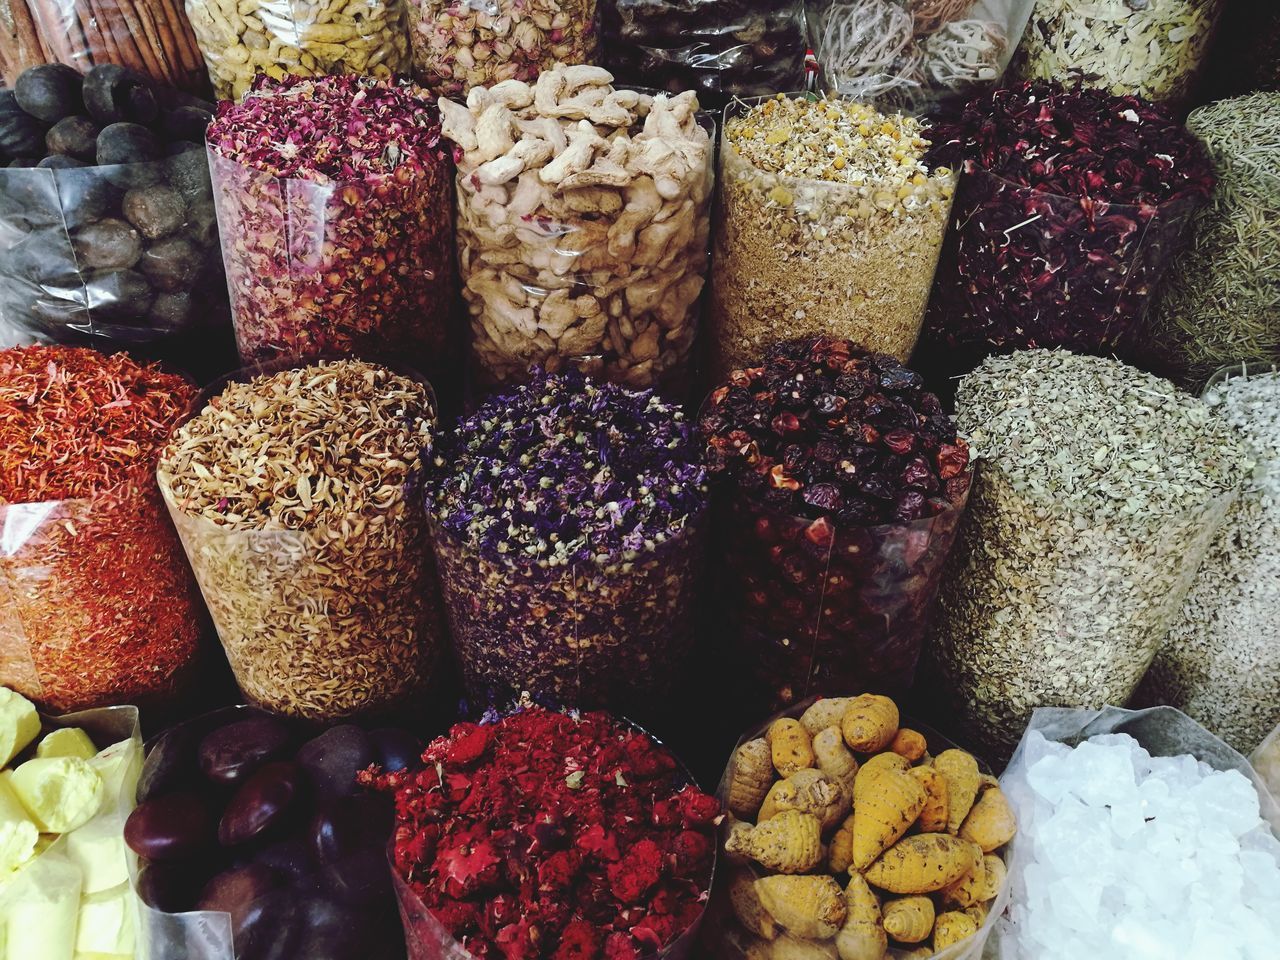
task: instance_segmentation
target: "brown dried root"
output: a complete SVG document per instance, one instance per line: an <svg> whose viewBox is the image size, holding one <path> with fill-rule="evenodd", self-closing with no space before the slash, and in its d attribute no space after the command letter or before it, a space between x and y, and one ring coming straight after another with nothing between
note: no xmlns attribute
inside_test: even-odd
<svg viewBox="0 0 1280 960"><path fill-rule="evenodd" d="M912 64L913 22L911 14L903 7L887 0L838 0L826 10L819 24L817 55L830 85L841 94L869 97L912 87L914 70Z"/></svg>

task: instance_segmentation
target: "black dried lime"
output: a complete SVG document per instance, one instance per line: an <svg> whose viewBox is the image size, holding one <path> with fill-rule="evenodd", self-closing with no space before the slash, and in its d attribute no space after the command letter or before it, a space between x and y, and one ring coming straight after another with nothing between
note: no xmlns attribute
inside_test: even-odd
<svg viewBox="0 0 1280 960"><path fill-rule="evenodd" d="M48 169L71 169L82 168L86 166L84 162L74 157L58 153L54 153L49 156L42 159L35 165L39 168Z"/></svg>
<svg viewBox="0 0 1280 960"><path fill-rule="evenodd" d="M83 94L84 104L90 116L101 124L106 125L122 122L151 123L158 116L158 106L151 84L141 75L115 64L104 64L94 68L84 77Z"/></svg>
<svg viewBox="0 0 1280 960"><path fill-rule="evenodd" d="M191 312L192 298L190 292L178 292L174 293L161 293L156 296L151 306L148 317L150 326L172 330L182 327Z"/></svg>
<svg viewBox="0 0 1280 960"><path fill-rule="evenodd" d="M160 130L169 141L183 141L203 145L206 129L213 118L212 111L199 106L184 105L163 111L160 122Z"/></svg>
<svg viewBox="0 0 1280 960"><path fill-rule="evenodd" d="M15 99L20 107L30 115L47 123L54 123L65 117L79 113L83 110L82 89L83 79L80 73L71 67L61 64L41 64L28 69L18 76L14 86Z"/></svg>
<svg viewBox="0 0 1280 960"><path fill-rule="evenodd" d="M118 323L143 325L151 307L153 296L151 289L143 276L134 270L102 271L91 275L86 281L90 296L90 306L96 317Z"/></svg>
<svg viewBox="0 0 1280 960"><path fill-rule="evenodd" d="M200 252L189 242L180 238L169 238L153 244L144 252L137 266L157 291L167 292L189 290L198 276L202 263Z"/></svg>
<svg viewBox="0 0 1280 960"><path fill-rule="evenodd" d="M11 91L0 91L8 96L0 97L0 158L7 160L32 157L38 159L45 154L45 125L21 109L14 99Z"/></svg>
<svg viewBox="0 0 1280 960"><path fill-rule="evenodd" d="M160 157L160 148L155 136L145 127L139 124L130 122L117 122L104 127L97 139L96 157L99 165L126 164L154 161Z"/></svg>
<svg viewBox="0 0 1280 960"><path fill-rule="evenodd" d="M142 239L133 227L121 220L109 218L83 227L75 233L73 240L76 257L82 267L94 269L120 269L132 267L142 254Z"/></svg>
<svg viewBox="0 0 1280 960"><path fill-rule="evenodd" d="M101 128L86 116L68 116L58 121L46 134L45 141L48 151L53 154L64 154L82 161L95 162L97 147L97 138Z"/></svg>
<svg viewBox="0 0 1280 960"><path fill-rule="evenodd" d="M123 214L146 238L154 240L173 234L184 223L186 209L184 201L177 191L167 186L156 185L127 191L123 201Z"/></svg>

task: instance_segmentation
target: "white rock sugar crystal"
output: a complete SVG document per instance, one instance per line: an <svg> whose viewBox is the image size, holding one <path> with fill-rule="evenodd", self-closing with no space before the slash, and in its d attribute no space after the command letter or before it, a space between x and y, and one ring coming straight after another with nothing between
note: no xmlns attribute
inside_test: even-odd
<svg viewBox="0 0 1280 960"><path fill-rule="evenodd" d="M1008 784L1007 791L1019 814L1022 871L1015 875L1014 900L1004 930L1001 957L1023 960L1280 960L1280 844L1260 815L1258 794L1248 778L1235 771L1219 772L1190 756L1153 757L1127 734L1100 736L1070 748L1033 732L1024 746L1026 782Z"/></svg>

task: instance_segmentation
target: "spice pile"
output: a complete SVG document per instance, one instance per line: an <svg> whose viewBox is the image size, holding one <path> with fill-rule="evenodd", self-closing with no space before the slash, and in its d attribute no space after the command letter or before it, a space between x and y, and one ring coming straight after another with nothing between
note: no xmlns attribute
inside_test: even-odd
<svg viewBox="0 0 1280 960"><path fill-rule="evenodd" d="M981 934L970 946L979 954L993 915L999 916L1004 904L995 900L1006 888L1006 864L1000 852L1016 835L1017 823L1000 788L967 752L934 743L935 757L923 733L900 725L899 708L886 696L867 695L821 699L772 722L758 736L739 744L723 777L719 795L735 816L723 848L734 864L726 888L727 909L717 903L717 919L726 912L733 920L722 939L737 948L727 956L836 956L858 960L884 960L889 940L914 956L929 957Z"/></svg>
<svg viewBox="0 0 1280 960"><path fill-rule="evenodd" d="M207 137L238 347L244 363L288 361L365 352L396 357L433 374L445 370L454 279L450 180L452 169L436 115L419 89L406 83L337 75L314 80L291 76L275 84L263 78L240 103L223 102Z"/></svg>
<svg viewBox="0 0 1280 960"><path fill-rule="evenodd" d="M1033 707L1065 703L1096 707L1128 701L1175 619L1206 550L1251 465L1244 438L1198 400L1178 391L1172 384L1112 360L1035 349L988 359L960 384L955 419L981 461L959 542L943 579L931 650L943 670L953 707L974 736L997 747L1015 744Z"/></svg>
<svg viewBox="0 0 1280 960"><path fill-rule="evenodd" d="M669 688L693 644L694 609L705 538L706 476L682 412L651 393L591 381L572 371L557 375L539 374L532 383L491 399L438 443L431 493L436 552L455 643L469 687L492 703L526 691L564 703L629 702Z"/></svg>
<svg viewBox="0 0 1280 960"><path fill-rule="evenodd" d="M1214 413L1247 438L1260 464L1227 516L1188 595L1184 607L1146 677L1137 698L1140 703L1169 704L1183 710L1244 754L1253 749L1280 721L1280 645L1276 644L1275 626L1280 620L1280 373L1239 368L1208 389L1205 399Z"/></svg>
<svg viewBox="0 0 1280 960"><path fill-rule="evenodd" d="M1192 221L1189 245L1170 268L1168 281L1156 306L1151 352L1158 363L1172 369L1181 383L1199 386L1221 366L1241 360L1280 360L1280 91L1220 101L1194 110L1187 120L1188 129L1203 140L1218 177L1212 200Z"/></svg>
<svg viewBox="0 0 1280 960"><path fill-rule="evenodd" d="M936 123L926 135L934 142L927 162L963 165L965 170L920 347L941 372L966 372L988 353L1030 347L1066 347L1083 353L1129 353L1142 333L1145 309L1192 212L1212 190L1213 170L1198 141L1166 113L1137 98L1113 96L1087 88L1068 90L1050 83L1022 84L969 102L957 118Z"/></svg>
<svg viewBox="0 0 1280 960"><path fill-rule="evenodd" d="M727 616L739 623L753 670L774 701L791 702L812 692L845 689L856 680L906 687L911 683L942 566L956 534L971 478L967 448L935 396L923 390L922 378L886 355L866 354L845 341L819 338L774 345L760 367L734 372L728 384L715 389L699 417L709 471L723 494L717 546L730 579L724 600Z"/></svg>
<svg viewBox="0 0 1280 960"><path fill-rule="evenodd" d="M695 928L709 893L720 804L688 784L675 757L648 736L601 713L565 714L532 708L481 725L459 724L427 747L420 773L362 773L361 781L395 794L397 811L394 861L406 900L420 900L430 914L475 960L565 960L630 960L658 954ZM438 944L429 924L409 924L410 960L424 960L458 950L457 944ZM413 951L415 941L439 948Z"/></svg>
<svg viewBox="0 0 1280 960"><path fill-rule="evenodd" d="M33 346L0 352L0 449L5 462L0 472L0 579L9 585L0 608L0 682L55 710L71 710L111 703L158 702L173 695L197 656L201 614L192 578L151 477L160 448L197 393L180 377L135 363L122 353L108 356L82 348Z"/></svg>
<svg viewBox="0 0 1280 960"><path fill-rule="evenodd" d="M526 380L536 363L553 372L569 366L631 386L685 388L705 274L713 178L711 137L699 121L696 95L652 96L611 88L612 75L602 68L580 65L543 71L535 85L513 80L471 92L466 107L441 99L444 134L458 145L458 236L462 281L471 316L473 358L483 381L501 383Z"/></svg>
<svg viewBox="0 0 1280 960"><path fill-rule="evenodd" d="M250 700L283 714L325 720L393 705L423 688L438 642L431 614L422 496L412 481L419 453L430 447L435 419L428 387L380 366L344 359L231 382L196 416L176 431L158 466L159 483L242 691Z"/></svg>
<svg viewBox="0 0 1280 960"><path fill-rule="evenodd" d="M730 370L755 365L769 344L788 337L825 333L846 338L862 347L905 360L915 346L948 216L956 178L951 170L923 162L929 144L917 119L897 114L885 115L864 104L842 99L781 96L733 109L724 129L720 219L716 230L713 304L718 372L724 377Z"/></svg>

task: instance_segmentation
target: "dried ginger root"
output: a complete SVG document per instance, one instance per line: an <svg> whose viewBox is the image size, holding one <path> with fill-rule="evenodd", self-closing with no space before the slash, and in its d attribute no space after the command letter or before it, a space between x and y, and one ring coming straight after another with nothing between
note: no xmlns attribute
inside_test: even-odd
<svg viewBox="0 0 1280 960"><path fill-rule="evenodd" d="M770 747L765 739L759 738L743 744L735 752L732 762L728 791L728 807L735 815L748 819L754 819L774 780L774 771Z"/></svg>
<svg viewBox="0 0 1280 960"><path fill-rule="evenodd" d="M937 892L953 884L974 869L979 857L977 845L946 834L918 834L901 839L866 869L865 876L868 882L881 889L895 894L920 894Z"/></svg>
<svg viewBox="0 0 1280 960"><path fill-rule="evenodd" d="M770 747L773 766L782 777L788 777L800 770L812 767L815 761L811 738L799 721L791 718L780 718L770 726L765 738Z"/></svg>
<svg viewBox="0 0 1280 960"><path fill-rule="evenodd" d="M841 721L841 728L846 744L854 751L860 753L876 753L886 748L892 741L897 732L899 724L899 710L891 699L880 695L864 694L850 702Z"/></svg>
<svg viewBox="0 0 1280 960"><path fill-rule="evenodd" d="M963 838L977 843L985 853L990 853L1009 842L1016 833L1016 819L1006 797L998 786L985 790L962 823L958 834Z"/></svg>
<svg viewBox="0 0 1280 960"><path fill-rule="evenodd" d="M925 791L919 782L904 770L876 762L877 757L862 766L855 779L852 869L862 871L902 837L917 819L926 801ZM898 759L897 754L883 754Z"/></svg>
<svg viewBox="0 0 1280 960"><path fill-rule="evenodd" d="M855 698L847 697L819 699L803 712L800 718L800 723L814 738L825 729L839 727L849 704Z"/></svg>
<svg viewBox="0 0 1280 960"><path fill-rule="evenodd" d="M822 861L821 823L816 816L790 809L754 827L732 830L725 842L725 853L745 855L770 870L786 874L798 874L810 871Z"/></svg>
<svg viewBox="0 0 1280 960"><path fill-rule="evenodd" d="M947 831L956 835L975 802L980 784L980 775L976 759L964 750L948 749L934 758L933 767L947 779L948 787L949 809Z"/></svg>
<svg viewBox="0 0 1280 960"><path fill-rule="evenodd" d="M889 937L900 943L916 944L928 939L934 928L935 910L933 902L928 896L916 895L888 901L883 907L883 921L885 930Z"/></svg>
<svg viewBox="0 0 1280 960"><path fill-rule="evenodd" d="M847 909L844 891L832 877L775 875L758 879L755 883L757 894L766 911L792 936L810 939L828 939L834 937L845 922Z"/></svg>
<svg viewBox="0 0 1280 960"><path fill-rule="evenodd" d="M935 954L977 933L978 927L970 917L960 912L948 912L938 916L935 925L932 947Z"/></svg>
<svg viewBox="0 0 1280 960"><path fill-rule="evenodd" d="M862 876L855 873L851 877L845 891L846 909L846 920L836 936L836 948L841 960L883 960L887 947L887 936L883 926L879 901Z"/></svg>
<svg viewBox="0 0 1280 960"><path fill-rule="evenodd" d="M926 795L926 802L917 821L917 826L922 833L947 832L949 814L949 801L948 782L942 773L931 767L915 767L910 769L910 774L921 783Z"/></svg>

